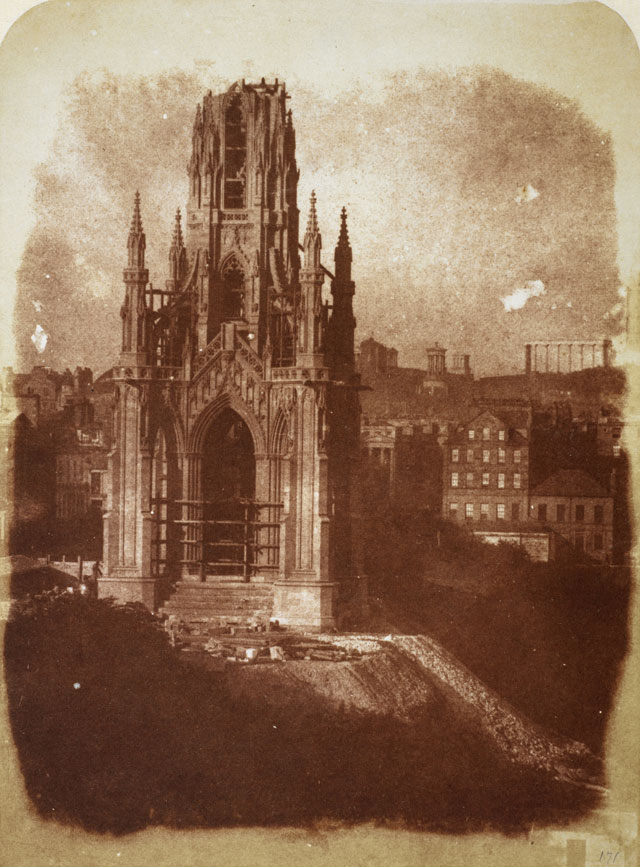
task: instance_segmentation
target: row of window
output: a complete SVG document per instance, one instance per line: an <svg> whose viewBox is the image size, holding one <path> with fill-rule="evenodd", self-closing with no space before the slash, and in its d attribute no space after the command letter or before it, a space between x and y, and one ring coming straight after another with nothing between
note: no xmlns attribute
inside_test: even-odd
<svg viewBox="0 0 640 867"><path fill-rule="evenodd" d="M491 429L487 427L477 431L473 429L468 429L468 439L471 440L480 439L486 441L491 439ZM497 431L499 441L506 441L506 430L502 429ZM476 433L479 435L476 437Z"/></svg>
<svg viewBox="0 0 640 867"><path fill-rule="evenodd" d="M555 511L555 517L552 517L551 511L545 503L540 503L537 507L536 516L538 521L544 522L550 520L555 520L556 523L562 523L572 520L569 511L565 504L556 504ZM601 504L593 506L593 522L599 524L604 522L604 508ZM574 520L577 522L584 522L586 514L586 506L579 504L574 506Z"/></svg>
<svg viewBox="0 0 640 867"><path fill-rule="evenodd" d="M474 473L470 473L462 474L454 471L451 475L450 487L455 488L462 487L463 480L468 488L474 487ZM481 483L482 487L491 487L491 473L484 471L481 475ZM497 473L497 487L503 490L506 486L506 473ZM512 487L515 489L521 489L521 473L513 473L512 480Z"/></svg>
<svg viewBox="0 0 640 867"><path fill-rule="evenodd" d="M454 447L451 451L451 461L455 463L460 462L461 454L461 450ZM503 465L506 461L506 449L499 448L497 452L497 462ZM483 463L490 463L492 453L490 449L486 449L481 451L481 458ZM466 449L466 462L470 463L475 461L476 453L474 449ZM513 460L514 463L520 463L522 458L521 450L517 449L512 452Z"/></svg>
<svg viewBox="0 0 640 867"><path fill-rule="evenodd" d="M505 520L507 516L506 511L506 505L503 503L495 504L495 513L492 513L490 504L480 504L478 515L480 519L487 520L492 519ZM464 503L464 517L468 520L473 520L476 516L476 504L472 503ZM512 503L510 515L511 520L516 521L520 520L520 503ZM460 504L456 503L449 503L449 515L452 519L456 519L458 515Z"/></svg>
<svg viewBox="0 0 640 867"><path fill-rule="evenodd" d="M494 517L499 520L506 520L506 505L499 503L495 505L495 515L491 514L491 507L489 503L479 504L478 516L482 519L488 520ZM565 504L556 504L555 522L564 524L568 519L568 512ZM593 522L599 524L604 523L604 507L596 504L593 508ZM476 515L476 503L464 503L464 515L466 519L473 520ZM543 522L548 520L548 513L547 504L537 504L537 520ZM576 522L585 522L585 505L575 505L574 517ZM511 520L516 521L520 519L520 503L512 503L510 516ZM449 516L455 520L459 511L460 503L449 503Z"/></svg>

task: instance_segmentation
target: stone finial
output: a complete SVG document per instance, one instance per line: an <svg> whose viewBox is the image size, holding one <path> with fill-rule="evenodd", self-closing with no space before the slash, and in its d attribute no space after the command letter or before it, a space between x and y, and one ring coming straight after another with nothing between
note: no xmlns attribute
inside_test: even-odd
<svg viewBox="0 0 640 867"><path fill-rule="evenodd" d="M175 217L172 241L172 248L176 248L179 249L184 246L184 241L181 226L181 215L180 208L177 208Z"/></svg>
<svg viewBox="0 0 640 867"><path fill-rule="evenodd" d="M134 209L131 224L131 228L130 230L131 234L135 234L140 235L143 231L140 209L140 195L139 191L136 191L134 201Z"/></svg>
<svg viewBox="0 0 640 867"><path fill-rule="evenodd" d="M316 208L316 198L315 191L312 191L310 198L310 207L306 230L306 234L314 234L318 233L318 228Z"/></svg>

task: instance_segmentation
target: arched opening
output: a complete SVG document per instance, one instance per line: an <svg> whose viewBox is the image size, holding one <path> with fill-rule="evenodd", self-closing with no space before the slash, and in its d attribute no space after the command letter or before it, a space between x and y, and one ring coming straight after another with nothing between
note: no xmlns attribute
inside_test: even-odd
<svg viewBox="0 0 640 867"><path fill-rule="evenodd" d="M270 323L270 336L272 351L272 364L276 367L292 366L295 362L295 343L292 322L292 315L286 300L281 297L277 297L272 301Z"/></svg>
<svg viewBox="0 0 640 867"><path fill-rule="evenodd" d="M222 270L223 292L223 319L245 319L246 314L245 303L245 274L237 258L233 256L223 264Z"/></svg>
<svg viewBox="0 0 640 867"><path fill-rule="evenodd" d="M246 207L246 173L247 139L246 121L243 114L240 95L235 95L226 111L225 124L225 177L224 187L225 199L224 206L228 209L240 209Z"/></svg>
<svg viewBox="0 0 640 867"><path fill-rule="evenodd" d="M258 517L255 499L256 466L253 439L249 428L237 413L227 407L213 420L204 441L202 451L203 555L205 574L250 577L256 560L256 529Z"/></svg>

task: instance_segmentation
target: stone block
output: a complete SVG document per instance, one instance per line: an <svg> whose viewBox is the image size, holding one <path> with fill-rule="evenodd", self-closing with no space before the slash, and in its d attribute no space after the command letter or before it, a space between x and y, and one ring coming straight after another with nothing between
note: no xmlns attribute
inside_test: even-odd
<svg viewBox="0 0 640 867"><path fill-rule="evenodd" d="M296 581L292 580L274 583L274 595L273 618L282 625L290 628L307 629L322 631L336 626L336 607L337 585L333 582L307 581Z"/></svg>
<svg viewBox="0 0 640 867"><path fill-rule="evenodd" d="M114 597L122 604L130 602L140 602L152 611L156 611L158 604L158 593L157 580L153 578L98 578L98 598Z"/></svg>

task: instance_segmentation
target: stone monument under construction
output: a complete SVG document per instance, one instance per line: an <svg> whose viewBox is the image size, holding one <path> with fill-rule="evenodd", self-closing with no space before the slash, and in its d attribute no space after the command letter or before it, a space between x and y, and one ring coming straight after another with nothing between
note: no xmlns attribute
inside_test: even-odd
<svg viewBox="0 0 640 867"><path fill-rule="evenodd" d="M358 549L359 379L355 371L352 260L346 213L342 211L333 275L323 266L314 194L302 243L299 239L295 135L284 82L264 83L236 82L224 95L207 94L196 111L188 169L189 191L184 230L178 210L169 251L168 278L162 291L149 284L139 194L135 202L128 242L120 360L114 371L115 446L110 456L110 484L104 520L104 578L100 579L99 595L146 603L149 608L193 612L221 622L277 619L282 625L325 629L361 611L365 594Z"/></svg>

